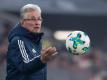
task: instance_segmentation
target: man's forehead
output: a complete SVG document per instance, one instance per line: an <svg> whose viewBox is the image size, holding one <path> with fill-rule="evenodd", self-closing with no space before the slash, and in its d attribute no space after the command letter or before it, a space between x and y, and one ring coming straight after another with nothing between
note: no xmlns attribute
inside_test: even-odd
<svg viewBox="0 0 107 80"><path fill-rule="evenodd" d="M37 18L41 18L41 14L35 14L29 13L25 15L25 18L31 18L33 19Z"/></svg>

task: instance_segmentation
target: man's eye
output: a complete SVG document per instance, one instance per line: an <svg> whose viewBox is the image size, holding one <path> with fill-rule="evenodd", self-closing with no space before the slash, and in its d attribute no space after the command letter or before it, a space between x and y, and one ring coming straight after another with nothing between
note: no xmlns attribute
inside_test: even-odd
<svg viewBox="0 0 107 80"><path fill-rule="evenodd" d="M42 21L42 18L37 19L41 21Z"/></svg>
<svg viewBox="0 0 107 80"><path fill-rule="evenodd" d="M35 19L26 19L24 20L32 21L36 21L37 20L42 21L42 18L39 18Z"/></svg>

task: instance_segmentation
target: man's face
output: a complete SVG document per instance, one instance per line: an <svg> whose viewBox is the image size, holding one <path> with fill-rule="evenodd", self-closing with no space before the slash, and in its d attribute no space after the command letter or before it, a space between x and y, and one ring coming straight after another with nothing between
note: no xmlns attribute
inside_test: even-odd
<svg viewBox="0 0 107 80"><path fill-rule="evenodd" d="M40 32L41 28L42 18L41 17L41 13L37 11L30 11L32 12L27 12L25 15L25 17L22 21L22 26L24 27L31 32L35 33L36 32Z"/></svg>

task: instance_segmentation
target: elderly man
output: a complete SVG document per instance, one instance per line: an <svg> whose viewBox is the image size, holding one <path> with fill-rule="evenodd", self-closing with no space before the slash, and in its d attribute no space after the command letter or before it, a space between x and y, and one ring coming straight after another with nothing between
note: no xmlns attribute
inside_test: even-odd
<svg viewBox="0 0 107 80"><path fill-rule="evenodd" d="M34 4L28 4L21 8L21 18L19 24L16 25L11 31L8 38L9 40L9 45L7 55L7 75L6 80L46 80L47 69L46 68L46 63L51 59L53 59L57 53L56 49L55 47L51 47L43 49L42 50L41 38L43 35L43 33L39 31L41 31L42 16L41 18L41 10L39 6Z"/></svg>

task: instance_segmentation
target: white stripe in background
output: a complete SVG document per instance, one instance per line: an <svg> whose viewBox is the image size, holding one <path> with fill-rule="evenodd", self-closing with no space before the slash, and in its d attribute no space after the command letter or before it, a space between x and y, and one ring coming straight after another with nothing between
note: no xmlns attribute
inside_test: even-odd
<svg viewBox="0 0 107 80"><path fill-rule="evenodd" d="M24 62L27 63L31 62L32 61L36 58L40 57L40 55L36 56L30 60L29 59L28 55L25 48L24 43L22 40L18 40L18 44L22 57L24 58Z"/></svg>

